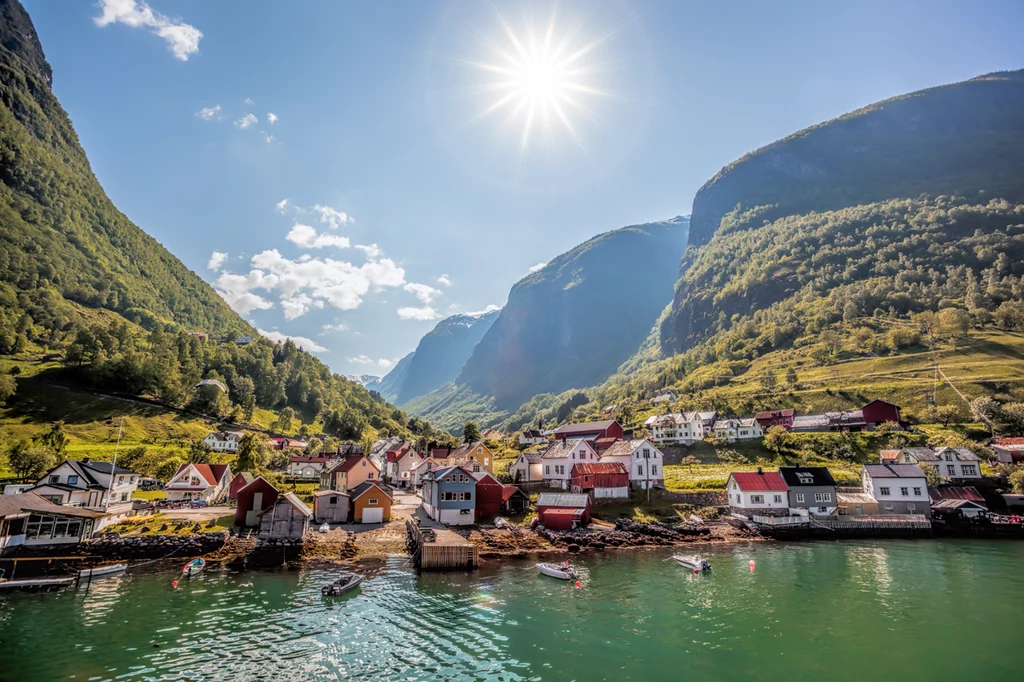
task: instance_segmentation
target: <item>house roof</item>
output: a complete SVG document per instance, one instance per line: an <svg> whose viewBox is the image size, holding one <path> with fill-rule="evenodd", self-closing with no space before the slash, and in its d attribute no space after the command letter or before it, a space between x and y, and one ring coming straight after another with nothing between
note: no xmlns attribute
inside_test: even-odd
<svg viewBox="0 0 1024 682"><path fill-rule="evenodd" d="M957 461L979 461L978 456L972 451L964 447L941 447L936 451L936 455L940 457L948 451L953 452Z"/></svg>
<svg viewBox="0 0 1024 682"><path fill-rule="evenodd" d="M967 500L982 503L986 502L984 498L976 488L972 486L941 486L939 487L929 487L929 496L934 501L949 499Z"/></svg>
<svg viewBox="0 0 1024 682"><path fill-rule="evenodd" d="M319 463L323 464L336 458L333 457L323 456L309 457L311 456L293 456L289 458L289 463Z"/></svg>
<svg viewBox="0 0 1024 682"><path fill-rule="evenodd" d="M924 478L925 474L921 468L914 464L881 464L877 465L864 465L864 471L872 478Z"/></svg>
<svg viewBox="0 0 1024 682"><path fill-rule="evenodd" d="M238 480L236 479L241 478L248 483L251 483L257 477L251 473L247 471L243 471L236 474L233 480Z"/></svg>
<svg viewBox="0 0 1024 682"><path fill-rule="evenodd" d="M241 434L237 432L229 431L221 431L217 432L210 432L205 438L213 437L217 440L226 440L231 437L240 438Z"/></svg>
<svg viewBox="0 0 1024 682"><path fill-rule="evenodd" d="M393 498L393 494L389 488L375 481L365 481L359 485L350 492L350 498L354 501L371 489L375 488L387 496L389 500Z"/></svg>
<svg viewBox="0 0 1024 682"><path fill-rule="evenodd" d="M987 506L981 503L976 502L972 500L958 499L943 499L930 505L932 509L957 509L965 507L971 507L982 510L987 510Z"/></svg>
<svg viewBox="0 0 1024 682"><path fill-rule="evenodd" d="M528 463L535 464L541 462L543 453L538 451L525 451L520 454L520 457L525 458Z"/></svg>
<svg viewBox="0 0 1024 682"><path fill-rule="evenodd" d="M998 437L991 440L993 445L1004 446L1024 446L1024 437Z"/></svg>
<svg viewBox="0 0 1024 682"><path fill-rule="evenodd" d="M175 475L176 476L186 469L191 466L195 468L202 478L210 485L217 486L223 477L225 472L229 470L228 464L193 464L185 463L180 465Z"/></svg>
<svg viewBox="0 0 1024 682"><path fill-rule="evenodd" d="M558 440L554 441L541 453L541 457L545 459L562 458L568 458L570 454L578 445L585 444L588 449L593 450L593 447L583 439L567 439L563 441Z"/></svg>
<svg viewBox="0 0 1024 682"><path fill-rule="evenodd" d="M882 462L890 462L895 461L898 457L901 451L898 449L886 449L880 451L880 458Z"/></svg>
<svg viewBox="0 0 1024 682"><path fill-rule="evenodd" d="M614 443L608 448L601 453L601 458L618 457L629 456L639 447L643 440L634 439L630 440L619 440Z"/></svg>
<svg viewBox="0 0 1024 682"><path fill-rule="evenodd" d="M778 472L767 471L762 473L754 472L733 472L729 475L739 486L742 491L787 491L788 489L786 482Z"/></svg>
<svg viewBox="0 0 1024 682"><path fill-rule="evenodd" d="M525 495L519 488L513 485L503 485L502 490L502 502L506 501L516 494Z"/></svg>
<svg viewBox="0 0 1024 682"><path fill-rule="evenodd" d="M472 479L473 477L473 472L459 464L454 464L432 470L426 474L426 477L431 480L437 480L447 475L455 470L460 470Z"/></svg>
<svg viewBox="0 0 1024 682"><path fill-rule="evenodd" d="M309 507L296 496L294 492L287 492L278 498L275 504L262 511L260 515L265 514L272 510L274 506L283 502L290 504L301 513L307 516L311 516L313 512Z"/></svg>
<svg viewBox="0 0 1024 682"><path fill-rule="evenodd" d="M529 430L525 430L521 433L524 438L535 439L545 438L545 437L542 431L535 429L531 429Z"/></svg>
<svg viewBox="0 0 1024 682"><path fill-rule="evenodd" d="M791 487L812 486L835 486L836 483L828 468L824 467L815 467L795 466L793 467L780 467L779 472L786 484Z"/></svg>
<svg viewBox="0 0 1024 682"><path fill-rule="evenodd" d="M781 409L764 411L755 413L754 418L757 419L768 419L782 417L791 417L795 416L795 410L792 408Z"/></svg>
<svg viewBox="0 0 1024 682"><path fill-rule="evenodd" d="M837 501L849 504L873 504L877 503L877 499L866 493L837 493Z"/></svg>
<svg viewBox="0 0 1024 682"><path fill-rule="evenodd" d="M255 478L238 490L237 494L241 493L251 486L255 486L260 480L263 484L267 485L276 490L276 486L275 486L261 476Z"/></svg>
<svg viewBox="0 0 1024 682"><path fill-rule="evenodd" d="M365 457L373 467L378 468L371 458L361 454L354 455L350 455L341 460L331 471L349 472Z"/></svg>
<svg viewBox="0 0 1024 682"><path fill-rule="evenodd" d="M475 442L463 444L451 451L449 456L455 458L468 458L472 451L479 447L486 447L482 441L475 441Z"/></svg>
<svg viewBox="0 0 1024 682"><path fill-rule="evenodd" d="M561 493L546 493L540 493L537 503L537 507L551 506L558 507L584 508L588 506L589 502L589 497L585 494Z"/></svg>
<svg viewBox="0 0 1024 682"><path fill-rule="evenodd" d="M928 447L906 447L900 451L917 461L938 461L939 459L935 451Z"/></svg>
<svg viewBox="0 0 1024 682"><path fill-rule="evenodd" d="M810 415L794 416L793 429L804 428L818 428L828 426L829 420L826 415L818 414L820 415Z"/></svg>
<svg viewBox="0 0 1024 682"><path fill-rule="evenodd" d="M589 463L584 462L575 464L571 472L572 476L579 475L618 474L629 475L625 467L621 462L611 462Z"/></svg>
<svg viewBox="0 0 1024 682"><path fill-rule="evenodd" d="M604 421L569 424L561 425L554 430L554 433L560 435L576 435L596 433L606 430L612 425L617 423L616 420L604 420Z"/></svg>
<svg viewBox="0 0 1024 682"><path fill-rule="evenodd" d="M94 461L89 459L86 459L75 462L81 466L105 475L110 475L112 470L114 475L140 475L136 473L119 466L114 466L112 462L100 461Z"/></svg>
<svg viewBox="0 0 1024 682"><path fill-rule="evenodd" d="M34 493L26 492L12 495L0 495L0 518L7 516L14 516L29 512L43 513L82 518L100 518L104 516L103 512L77 507L58 505L49 501Z"/></svg>
<svg viewBox="0 0 1024 682"><path fill-rule="evenodd" d="M344 496L348 497L349 493L342 492L333 490L322 490L320 491L316 491L313 493L314 497L320 497L330 495Z"/></svg>

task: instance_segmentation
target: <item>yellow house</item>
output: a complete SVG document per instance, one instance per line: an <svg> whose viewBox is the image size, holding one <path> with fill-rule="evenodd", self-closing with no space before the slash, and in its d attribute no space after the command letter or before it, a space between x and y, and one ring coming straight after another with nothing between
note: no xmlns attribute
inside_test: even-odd
<svg viewBox="0 0 1024 682"><path fill-rule="evenodd" d="M329 470L321 474L321 490L335 490L341 492L346 492L354 489L365 481L380 482L380 470L366 455L350 455Z"/></svg>
<svg viewBox="0 0 1024 682"><path fill-rule="evenodd" d="M476 462L489 472L492 472L494 457L492 453L482 441L478 441L473 443L463 445L451 452L451 459L463 463Z"/></svg>

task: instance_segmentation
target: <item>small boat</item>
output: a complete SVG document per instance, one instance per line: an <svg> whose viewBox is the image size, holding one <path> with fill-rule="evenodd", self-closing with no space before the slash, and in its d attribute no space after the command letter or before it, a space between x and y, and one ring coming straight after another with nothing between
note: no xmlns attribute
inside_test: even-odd
<svg viewBox="0 0 1024 682"><path fill-rule="evenodd" d="M347 574L333 582L323 586L321 590L322 595L326 597L335 597L344 595L356 589L361 583L363 579L361 575Z"/></svg>
<svg viewBox="0 0 1024 682"><path fill-rule="evenodd" d="M84 569L79 571L78 575L83 578L92 578L114 574L123 572L127 569L128 565L127 563L120 563L106 566L100 566L89 569Z"/></svg>
<svg viewBox="0 0 1024 682"><path fill-rule="evenodd" d="M330 527L329 523L325 522L318 528L318 532L323 533L327 533L330 531Z"/></svg>
<svg viewBox="0 0 1024 682"><path fill-rule="evenodd" d="M567 565L563 565L548 563L539 563L535 565L541 574L564 580L574 580L578 578L579 574L577 570Z"/></svg>
<svg viewBox="0 0 1024 682"><path fill-rule="evenodd" d="M708 561L697 555L673 555L672 558L681 565L696 571L711 571L711 566Z"/></svg>
<svg viewBox="0 0 1024 682"><path fill-rule="evenodd" d="M184 577L190 577L199 573L205 568L206 564L205 559L199 558L187 563L181 572Z"/></svg>

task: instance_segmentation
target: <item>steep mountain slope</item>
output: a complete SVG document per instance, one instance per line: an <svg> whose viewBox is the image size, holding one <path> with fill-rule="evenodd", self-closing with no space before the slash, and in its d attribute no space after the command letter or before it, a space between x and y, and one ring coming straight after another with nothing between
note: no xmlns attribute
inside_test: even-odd
<svg viewBox="0 0 1024 682"><path fill-rule="evenodd" d="M377 391L386 400L390 402L395 403L413 360L416 352L411 352L405 356L374 386L373 390Z"/></svg>
<svg viewBox="0 0 1024 682"><path fill-rule="evenodd" d="M482 313L455 315L444 319L420 340L409 365L397 395L396 404L401 405L417 397L428 393L451 381L457 376L478 343L498 317L500 310L493 310Z"/></svg>
<svg viewBox="0 0 1024 682"><path fill-rule="evenodd" d="M881 284L898 275L917 281L952 266L967 266L978 276L1001 251L1012 250L1017 238L1009 227L1021 221L1014 206L1024 199L1024 72L1018 71L985 76L888 100L795 134L744 157L723 169L699 191L694 201L691 244L672 307L661 326L661 348L666 355L683 351L731 325L733 314L748 315L787 301L821 297L836 286L879 279ZM978 229L988 235L976 252L957 253L962 240ZM856 303L863 314L871 314L880 303L869 295ZM881 309L921 309L921 300L881 305ZM908 283L895 288L913 296ZM1010 203L989 205L996 198Z"/></svg>

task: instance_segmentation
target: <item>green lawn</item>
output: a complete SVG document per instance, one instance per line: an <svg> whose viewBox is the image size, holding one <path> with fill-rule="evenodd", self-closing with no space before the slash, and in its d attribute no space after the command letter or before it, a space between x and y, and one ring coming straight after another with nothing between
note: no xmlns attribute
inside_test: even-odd
<svg viewBox="0 0 1024 682"><path fill-rule="evenodd" d="M146 491L140 490L136 490L133 494L133 499L141 499L150 501L167 498L167 493L162 490L150 490Z"/></svg>

